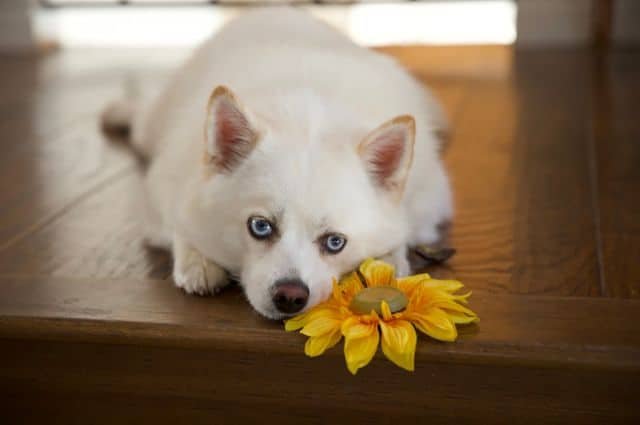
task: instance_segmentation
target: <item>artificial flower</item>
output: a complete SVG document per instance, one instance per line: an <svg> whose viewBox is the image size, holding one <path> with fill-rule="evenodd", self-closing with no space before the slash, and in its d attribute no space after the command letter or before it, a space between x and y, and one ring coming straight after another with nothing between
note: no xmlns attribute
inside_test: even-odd
<svg viewBox="0 0 640 425"><path fill-rule="evenodd" d="M433 279L426 273L396 279L394 266L379 260L366 259L357 270L346 275L339 282L334 279L332 293L329 299L304 313L286 321L285 330L298 331L308 337L304 352L311 357L320 356L328 349L334 346L344 337L344 354L347 368L353 374L371 362L380 345L385 356L396 365L409 371L413 371L417 339L416 330L440 341L454 341L458 336L456 326L478 321L476 314L466 306L470 292L462 295L455 293L464 286L458 281Z"/></svg>

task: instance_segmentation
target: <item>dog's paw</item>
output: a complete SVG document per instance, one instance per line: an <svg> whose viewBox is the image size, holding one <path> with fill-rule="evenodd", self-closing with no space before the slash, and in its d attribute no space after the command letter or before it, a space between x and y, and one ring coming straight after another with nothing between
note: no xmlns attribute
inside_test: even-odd
<svg viewBox="0 0 640 425"><path fill-rule="evenodd" d="M216 264L206 259L196 251L192 249L180 252L180 255L176 256L173 273L173 278L176 286L182 289L189 294L208 295L218 294L223 288L229 284L229 279L226 271Z"/></svg>
<svg viewBox="0 0 640 425"><path fill-rule="evenodd" d="M192 263L183 268L174 267L173 278L177 287L181 288L186 292L190 294L207 295L213 295L219 293L223 288L229 284L229 280L226 273L223 269L211 262L204 260L204 262L196 263Z"/></svg>

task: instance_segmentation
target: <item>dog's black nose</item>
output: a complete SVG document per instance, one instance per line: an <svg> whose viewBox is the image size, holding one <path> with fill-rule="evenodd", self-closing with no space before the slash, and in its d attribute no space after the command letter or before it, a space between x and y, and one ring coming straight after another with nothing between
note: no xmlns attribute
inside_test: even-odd
<svg viewBox="0 0 640 425"><path fill-rule="evenodd" d="M273 295L272 299L275 306L279 312L290 314L298 312L304 308L308 300L309 294L309 289L300 279L280 279L274 284L273 291Z"/></svg>

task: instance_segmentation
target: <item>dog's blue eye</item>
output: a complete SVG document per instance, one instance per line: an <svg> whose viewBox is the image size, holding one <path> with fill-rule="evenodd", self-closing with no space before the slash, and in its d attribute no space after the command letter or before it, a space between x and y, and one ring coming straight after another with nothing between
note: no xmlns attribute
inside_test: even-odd
<svg viewBox="0 0 640 425"><path fill-rule="evenodd" d="M248 228L250 233L254 238L259 239L267 239L272 235L274 231L274 227L270 221L263 217L250 217L248 221Z"/></svg>
<svg viewBox="0 0 640 425"><path fill-rule="evenodd" d="M330 234L325 237L324 242L324 248L326 252L332 254L336 254L340 252L345 246L347 241L345 237L341 235L337 234Z"/></svg>

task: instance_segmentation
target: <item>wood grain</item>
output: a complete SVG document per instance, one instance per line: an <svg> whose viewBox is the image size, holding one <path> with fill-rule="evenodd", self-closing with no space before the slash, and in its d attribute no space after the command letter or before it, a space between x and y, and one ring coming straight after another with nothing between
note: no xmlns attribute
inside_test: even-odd
<svg viewBox="0 0 640 425"><path fill-rule="evenodd" d="M456 276L473 288L501 292L571 295L599 295L601 291L598 266L589 164L588 121L589 78L582 70L589 67L588 55L578 52L517 53L509 62L514 66L508 75L497 78L496 74L468 76L461 81L466 90L459 105L451 111L453 136L445 157L454 188L456 211L450 242L460 253L445 267L428 269L437 276ZM440 77L426 74L424 79L438 91ZM415 61L421 59L420 49L414 49Z"/></svg>
<svg viewBox="0 0 640 425"><path fill-rule="evenodd" d="M232 349L263 352L266 343L270 352L301 353L305 337L282 332L282 324L264 319L251 311L239 289L232 288L219 297L189 297L165 280L78 279L43 277L39 278L0 278L0 335L12 338L76 339L82 341L117 343L141 343ZM503 295L480 292L473 296L472 306L481 318L480 332L473 326L461 329L461 338L457 344L444 344L425 339L418 346L418 363L436 361L517 364L532 364L568 367L588 367L636 370L640 365L640 335L633 324L640 320L640 301L585 298ZM340 350L334 350L331 355L341 356ZM600 332L604 325L609 332Z"/></svg>
<svg viewBox="0 0 640 425"><path fill-rule="evenodd" d="M378 423L381 415L393 415L394 420L422 417L438 422L486 423L488 416L508 424L520 416L519 423L569 420L573 423L624 422L638 416L633 395L623 389L640 378L640 335L633 324L640 320L639 301L586 298L561 298L477 293L472 303L482 319L481 328L465 328L458 343L444 344L420 338L414 375L392 367L379 353L371 365L352 378L345 369L339 347L314 360L303 356L304 336L283 332L281 325L249 313L241 292L232 288L216 298L187 297L165 281L37 279L0 279L0 345L0 394L10 417L53 414L75 423L105 410L98 402L108 400L109 408L103 423L135 413L146 420L157 419L166 424L165 411L178 411L197 422L216 411L219 423L262 416L266 421L281 418L285 423L310 418L319 423L329 418L342 424L360 418L363 423ZM31 412L22 400L28 394L39 401L38 413ZM501 406L507 410L495 417Z"/></svg>
<svg viewBox="0 0 640 425"><path fill-rule="evenodd" d="M640 126L638 122L638 99L640 99L640 64L637 53L633 51L620 50L595 63L597 72L594 76L594 98L592 103L593 151L594 180L597 190L596 197L599 208L599 222L601 235L603 272L602 276L608 296L640 298Z"/></svg>
<svg viewBox="0 0 640 425"><path fill-rule="evenodd" d="M388 424L410 422L488 424L530 424L553 423L592 424L630 424L639 420L635 392L629 391L637 382L639 374L607 370L582 370L530 367L502 367L498 365L423 363L418 373L408 374L387 363L377 361L355 377L342 370L343 360L334 355L312 361L299 354L233 351L218 348L185 350L168 347L12 340L3 342L0 360L0 394L3 417L11 423L49 423L80 424L147 423L232 424L243 423L326 424Z"/></svg>
<svg viewBox="0 0 640 425"><path fill-rule="evenodd" d="M98 130L98 114L107 103L123 96L128 79L141 80L139 91L166 79L167 65L158 69L150 78L147 66L154 66L154 55L149 55L150 62L127 71L126 63L132 63L132 52L125 51L121 53L101 54L88 52L51 55L41 59L4 57L1 62L10 71L5 78L0 79L0 86L5 88L0 104L0 132L5 140L0 160L0 250L53 218L91 190L116 176L134 163L132 157L122 150L106 144Z"/></svg>
<svg viewBox="0 0 640 425"><path fill-rule="evenodd" d="M132 166L98 186L94 188L65 212L53 218L42 227L12 244L0 257L0 275L27 276L47 276L95 278L168 278L171 270L171 259L169 253L145 248L143 240L144 217L142 213L142 185L140 173Z"/></svg>
<svg viewBox="0 0 640 425"><path fill-rule="evenodd" d="M518 130L514 154L517 177L517 216L519 220L514 230L515 254L519 264L514 270L513 280L522 293L555 293L599 296L602 292L598 266L597 242L589 150L590 59L584 52L525 52L516 54L515 75L518 98Z"/></svg>

